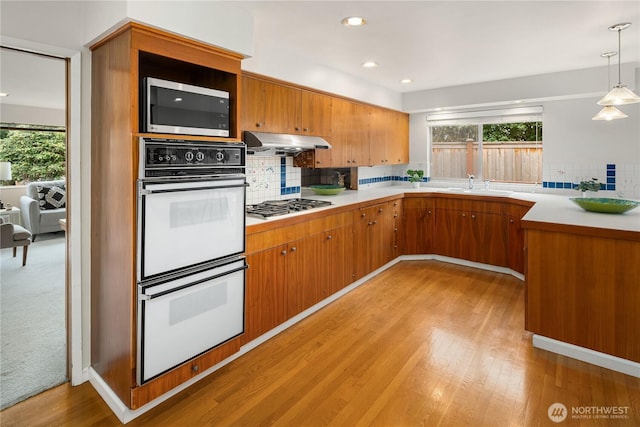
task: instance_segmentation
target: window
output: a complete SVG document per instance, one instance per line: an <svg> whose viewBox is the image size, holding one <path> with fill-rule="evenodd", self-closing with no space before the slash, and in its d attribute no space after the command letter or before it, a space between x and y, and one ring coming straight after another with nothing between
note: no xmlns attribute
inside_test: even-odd
<svg viewBox="0 0 640 427"><path fill-rule="evenodd" d="M529 107L500 110L433 114L426 115L429 128L430 158L430 175L431 179L446 178L465 178L472 173L477 179L494 181L536 183L542 182L542 107Z"/></svg>
<svg viewBox="0 0 640 427"><path fill-rule="evenodd" d="M12 166L12 181L16 182L59 179L65 176L66 152L66 136L65 127L36 125L0 123L0 160L11 162Z"/></svg>

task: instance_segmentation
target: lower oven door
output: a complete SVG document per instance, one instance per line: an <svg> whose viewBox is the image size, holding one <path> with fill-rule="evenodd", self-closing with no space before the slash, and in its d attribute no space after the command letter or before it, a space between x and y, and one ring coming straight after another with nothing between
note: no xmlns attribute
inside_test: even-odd
<svg viewBox="0 0 640 427"><path fill-rule="evenodd" d="M205 271L185 276L168 279L163 282L138 286L138 362L137 367L138 383L142 384L156 376L196 356L237 336L244 332L244 293L246 264L243 257Z"/></svg>
<svg viewBox="0 0 640 427"><path fill-rule="evenodd" d="M143 281L158 275L169 273L200 264L243 253L245 248L245 192L246 182L244 177L227 178L223 177L203 180L139 181L138 219L138 281Z"/></svg>

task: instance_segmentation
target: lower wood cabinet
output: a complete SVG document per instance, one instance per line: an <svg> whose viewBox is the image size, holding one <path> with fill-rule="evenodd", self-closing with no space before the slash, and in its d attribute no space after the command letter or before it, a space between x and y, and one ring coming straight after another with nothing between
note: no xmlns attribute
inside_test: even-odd
<svg viewBox="0 0 640 427"><path fill-rule="evenodd" d="M322 257L324 238L324 234L321 233L292 242L282 254L286 259L287 276L285 289L287 318L290 318L310 307L322 299L322 289L326 270L322 265Z"/></svg>
<svg viewBox="0 0 640 427"><path fill-rule="evenodd" d="M525 224L527 251L527 271L525 285L525 329L539 335L590 349L640 363L640 269L637 264L640 259L640 238L633 232L624 233L590 227L562 226L555 224L533 223Z"/></svg>
<svg viewBox="0 0 640 427"><path fill-rule="evenodd" d="M508 222L508 267L513 270L522 274L524 274L525 262L525 235L524 230L522 227L522 219L523 217L531 207L531 205L522 206L518 205L509 205Z"/></svg>
<svg viewBox="0 0 640 427"><path fill-rule="evenodd" d="M321 300L335 293L354 281L354 265L353 261L354 243L354 234L353 227L350 225L331 230L323 233L323 246L321 254L321 258L316 270L321 270L320 274L321 278Z"/></svg>
<svg viewBox="0 0 640 427"><path fill-rule="evenodd" d="M246 277L245 302L245 333L243 337L243 343L248 342L256 338L287 320L286 283L286 257L287 245L283 245L247 255L248 268Z"/></svg>
<svg viewBox="0 0 640 427"><path fill-rule="evenodd" d="M360 209L354 212L354 221L355 239L357 246L354 251L355 275L356 280L361 278L385 264L392 259L394 236L393 202L387 202Z"/></svg>
<svg viewBox="0 0 640 427"><path fill-rule="evenodd" d="M244 344L260 336L353 282L353 228L348 225L321 232L280 245L246 255L248 267L246 286L246 306Z"/></svg>
<svg viewBox="0 0 640 427"><path fill-rule="evenodd" d="M507 266L507 220L505 215L481 212L438 209L436 215L436 250L438 254L471 261L499 266Z"/></svg>
<svg viewBox="0 0 640 427"><path fill-rule="evenodd" d="M403 220L402 229L403 254L411 255L416 254L430 254L435 253L435 238L434 234L435 228L435 204L432 198L418 197L420 198L405 198L403 201Z"/></svg>

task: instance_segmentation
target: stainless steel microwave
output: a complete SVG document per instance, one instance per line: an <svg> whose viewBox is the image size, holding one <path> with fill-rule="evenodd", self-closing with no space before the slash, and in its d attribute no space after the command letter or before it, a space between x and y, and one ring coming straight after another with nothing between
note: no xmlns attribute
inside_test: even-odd
<svg viewBox="0 0 640 427"><path fill-rule="evenodd" d="M229 93L224 91L148 77L144 79L143 88L142 118L143 132L229 137Z"/></svg>

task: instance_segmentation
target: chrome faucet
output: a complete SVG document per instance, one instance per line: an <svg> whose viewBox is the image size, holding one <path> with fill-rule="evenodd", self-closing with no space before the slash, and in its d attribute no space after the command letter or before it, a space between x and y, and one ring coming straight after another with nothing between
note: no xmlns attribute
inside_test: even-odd
<svg viewBox="0 0 640 427"><path fill-rule="evenodd" d="M468 186L469 189L473 189L474 183L474 175L470 174L468 174L469 183Z"/></svg>

